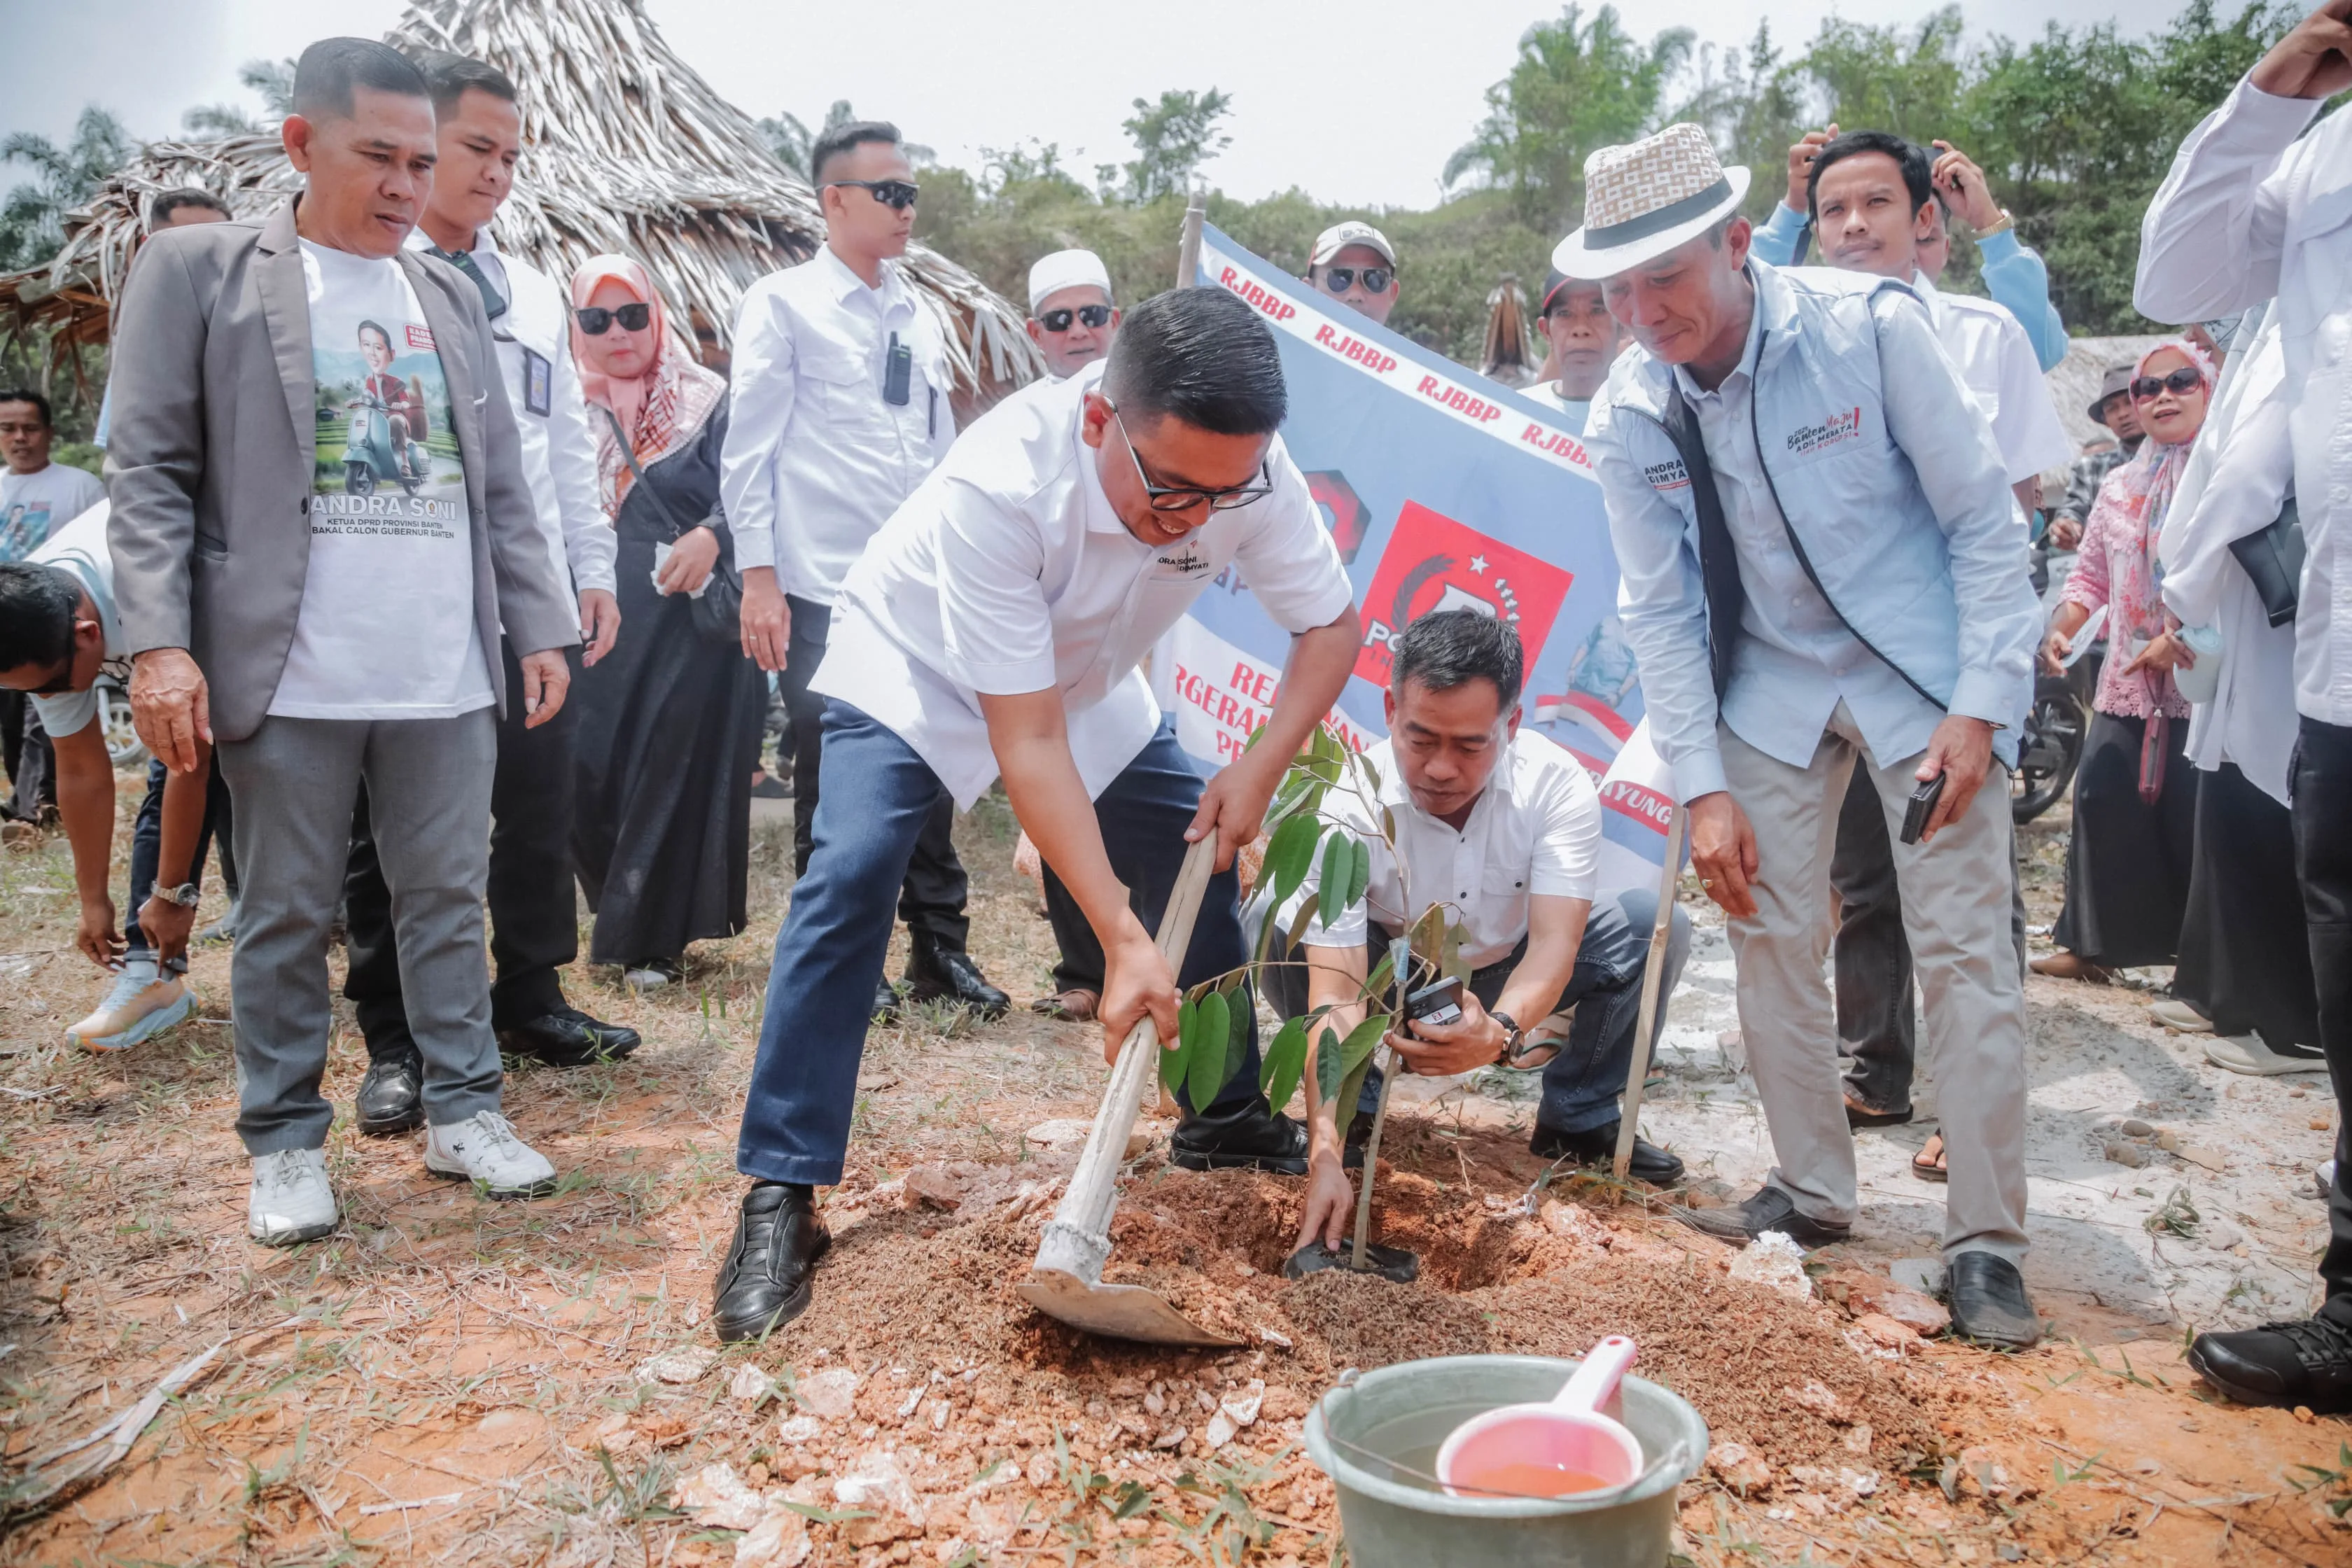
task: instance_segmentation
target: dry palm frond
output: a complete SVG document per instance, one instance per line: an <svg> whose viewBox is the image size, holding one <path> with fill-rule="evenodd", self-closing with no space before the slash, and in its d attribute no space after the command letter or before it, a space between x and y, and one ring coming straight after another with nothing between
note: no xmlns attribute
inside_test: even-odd
<svg viewBox="0 0 2352 1568"><path fill-rule="evenodd" d="M1506 274L1487 297L1488 319L1479 363L1479 373L1507 386L1521 386L1536 379L1538 357L1531 331L1528 303L1516 276Z"/></svg>
<svg viewBox="0 0 2352 1568"><path fill-rule="evenodd" d="M496 64L521 87L526 152L514 193L494 225L499 246L562 279L591 255L613 251L636 256L661 279L683 321L699 317L726 342L741 291L763 274L806 259L823 241L823 217L810 185L775 159L748 116L720 97L667 45L637 0L415 0L386 40L404 49L446 48ZM74 216L65 247L45 266L0 278L0 326L56 325L58 347L102 340L150 200L163 189L197 184L224 197L238 217L260 216L300 187L274 132L210 142L152 143ZM905 266L940 329L964 395L982 405L1042 373L1019 310L955 263L917 246Z"/></svg>

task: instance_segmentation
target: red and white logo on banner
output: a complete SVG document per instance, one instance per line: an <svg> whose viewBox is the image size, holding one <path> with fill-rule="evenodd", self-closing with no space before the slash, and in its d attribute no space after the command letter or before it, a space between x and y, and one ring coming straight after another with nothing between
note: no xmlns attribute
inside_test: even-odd
<svg viewBox="0 0 2352 1568"><path fill-rule="evenodd" d="M1521 552L1418 503L1408 501L1400 514L1361 606L1366 637L1354 673L1381 687L1390 684L1391 642L1412 620L1433 610L1475 608L1513 623L1520 635L1528 667L1534 665L1574 577L1566 569Z"/></svg>

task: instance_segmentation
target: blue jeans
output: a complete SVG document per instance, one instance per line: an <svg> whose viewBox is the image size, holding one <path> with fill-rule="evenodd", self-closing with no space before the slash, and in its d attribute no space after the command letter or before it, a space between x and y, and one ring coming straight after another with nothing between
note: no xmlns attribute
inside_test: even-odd
<svg viewBox="0 0 2352 1568"><path fill-rule="evenodd" d="M900 736L854 706L829 700L823 718L822 784L807 873L796 883L774 952L757 1057L739 1137L738 1170L753 1178L817 1185L838 1184L854 1109L856 1076L898 899L917 841L946 786ZM1175 742L1172 721L1168 722L1094 804L1109 861L1147 929L1156 928L1187 847L1181 836L1197 807L1202 782ZM1230 869L1212 879L1179 977L1187 985L1240 966L1248 955L1239 922L1237 878ZM1209 1111L1220 1115L1239 1111L1257 1097L1258 1048L1253 1005L1244 993L1236 1012L1242 1061Z"/></svg>
<svg viewBox="0 0 2352 1568"><path fill-rule="evenodd" d="M1640 1001L1656 908L1654 892L1632 890L1593 901L1568 985L1544 1015L1575 1007L1567 1037L1556 1057L1542 1068L1542 1091L1537 1123L1542 1132L1580 1133L1608 1126L1620 1117L1618 1100L1626 1083L1638 1031ZM1673 912L1653 1044L1689 952L1692 929L1688 916L1677 907ZM1286 1018L1304 1016L1308 1010L1304 969L1294 965L1269 971L1269 1001ZM1524 938L1512 953L1473 973L1468 987L1485 1006L1493 1006L1526 953ZM1382 1074L1376 1066L1367 1076L1356 1112L1368 1115L1376 1109ZM1383 949L1394 933L1381 931L1380 944ZM1531 1029L1538 1018L1520 1020Z"/></svg>

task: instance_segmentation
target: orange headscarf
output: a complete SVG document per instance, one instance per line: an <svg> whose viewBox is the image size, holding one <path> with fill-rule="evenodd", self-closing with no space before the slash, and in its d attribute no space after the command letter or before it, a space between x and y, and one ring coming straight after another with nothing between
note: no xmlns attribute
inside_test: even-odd
<svg viewBox="0 0 2352 1568"><path fill-rule="evenodd" d="M572 353L586 400L593 407L610 411L629 437L631 450L641 467L648 467L680 447L696 434L724 392L724 380L700 364L685 341L671 330L664 300L643 264L625 256L606 253L591 258L573 274L570 296L574 310L588 304L599 286L608 280L620 283L635 301L649 304L656 353L646 373L632 378L613 377L595 368L575 315L569 323ZM601 489L607 516L615 515L635 478L613 434L612 421L593 417L597 432Z"/></svg>

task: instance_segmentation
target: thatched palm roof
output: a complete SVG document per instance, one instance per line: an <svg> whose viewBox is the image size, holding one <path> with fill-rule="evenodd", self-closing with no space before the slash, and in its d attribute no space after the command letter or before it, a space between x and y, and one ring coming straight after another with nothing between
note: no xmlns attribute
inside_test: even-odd
<svg viewBox="0 0 2352 1568"><path fill-rule="evenodd" d="M637 0L415 0L386 40L397 47L446 48L496 64L522 88L525 153L514 194L495 223L498 244L562 279L590 255L615 250L641 258L664 283L682 321L699 316L725 341L742 289L765 273L806 259L823 241L823 217L810 185L775 159L751 121L671 50ZM72 219L64 248L45 266L0 278L0 327L57 326L59 347L104 340L110 304L122 287L148 201L162 189L198 184L224 197L240 218L267 212L300 186L274 132L213 141L151 143ZM965 392L982 405L1043 371L1018 310L955 263L918 246L908 252L907 266L941 327Z"/></svg>
<svg viewBox="0 0 2352 1568"><path fill-rule="evenodd" d="M1488 318L1478 365L1481 374L1507 386L1524 386L1539 378L1539 369L1548 360L1547 345L1539 345L1533 331L1528 301L1516 276L1506 274L1487 297Z"/></svg>

